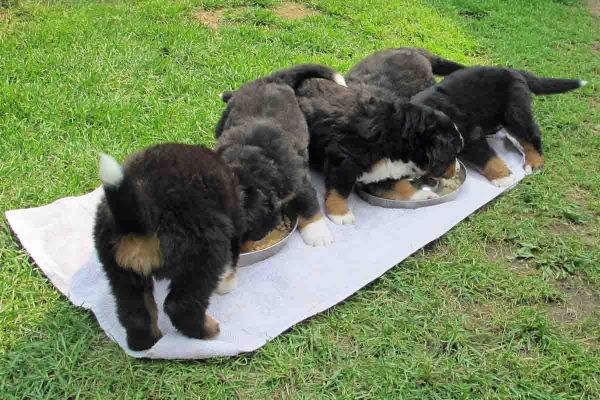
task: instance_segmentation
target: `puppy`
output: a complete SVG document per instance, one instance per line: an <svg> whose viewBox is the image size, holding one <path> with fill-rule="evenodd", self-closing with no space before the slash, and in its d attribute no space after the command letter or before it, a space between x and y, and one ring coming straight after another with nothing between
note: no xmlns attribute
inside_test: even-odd
<svg viewBox="0 0 600 400"><path fill-rule="evenodd" d="M199 339L211 338L219 333L219 323L206 313L211 294L215 291L224 293L235 288L235 269L240 249L240 232L244 231L237 179L228 166L212 151L202 147L180 144L161 144L131 155L121 167L111 156L101 155L99 171L105 194L97 209L94 231L95 246L116 300L118 318L127 331L127 342L132 351L151 348L161 335L157 325L157 311L153 296L153 278L170 278L169 292L164 303L164 309L173 324L182 334Z"/></svg>
<svg viewBox="0 0 600 400"><path fill-rule="evenodd" d="M306 80L297 91L300 106L306 117L310 133L310 160L314 167L322 169L325 176L326 195L325 202L328 216L335 224L349 224L354 222L355 218L347 203L347 199L356 183L368 185L384 182L385 197L404 199L422 199L437 196L434 192L417 191L408 180L428 174L434 177L451 177L456 173L457 155L462 150L463 140L452 121L442 113L427 107L399 101L393 103L374 95L364 89L346 88L321 79Z"/></svg>
<svg viewBox="0 0 600 400"><path fill-rule="evenodd" d="M333 237L321 213L316 193L310 181L308 165L308 152L309 132L304 116L299 107L294 91L305 79L317 77L326 79L335 86L345 85L343 77L331 69L320 65L304 64L276 72L269 76L250 82L233 92L228 92L221 97L227 102L227 107L216 129L217 151L238 177L241 187L245 222L247 229L242 238L245 243L259 240L279 224L283 207L289 216L298 217L300 233L305 243L314 246L323 246L333 242Z"/></svg>
<svg viewBox="0 0 600 400"><path fill-rule="evenodd" d="M563 93L585 85L585 81L536 77L528 72L496 67L472 67L456 71L436 85L415 95L411 101L415 104L428 106L444 112L455 122L465 138L465 147L461 156L480 170L487 179L496 186L503 187L511 185L514 180L509 169L488 144L486 135L495 133L502 127L523 146L525 157L525 172L530 173L543 169L544 162L540 130L532 115L531 98L532 93L537 95Z"/></svg>
<svg viewBox="0 0 600 400"><path fill-rule="evenodd" d="M457 70L466 68L462 65L436 56L423 49L402 47L404 48L388 49L371 54L353 66L346 76L349 87L362 86L367 86L371 92L390 101L404 100L409 101L411 97L435 84L434 75L445 76Z"/></svg>

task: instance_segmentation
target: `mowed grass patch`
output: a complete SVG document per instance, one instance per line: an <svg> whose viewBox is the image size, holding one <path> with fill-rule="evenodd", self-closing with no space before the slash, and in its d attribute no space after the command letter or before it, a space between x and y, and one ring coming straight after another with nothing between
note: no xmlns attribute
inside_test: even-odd
<svg viewBox="0 0 600 400"><path fill-rule="evenodd" d="M404 262L343 303L295 327L255 353L232 358L190 362L131 360L99 328L92 315L71 305L57 293L19 247L5 224L0 234L0 390L1 398L347 398L596 398L600 396L597 314L588 313L581 320L569 321L570 287L581 288L592 303L600 286L598 149L598 61L593 49L600 39L597 24L583 2L573 1L313 1L301 3L316 13L296 21L276 16L280 1L249 1L39 2L20 0L0 9L0 202L3 210L41 205L62 197L86 193L97 186L97 153L104 150L120 158L151 143L174 141L214 145L213 128L223 108L217 94L272 71L299 62L323 62L343 72L365 55L385 47L420 46L459 62L511 65L544 75L575 77L591 81L584 89L564 95L535 98L535 113L544 135L547 167L456 227L449 234ZM193 18L198 11L222 12L225 23L212 30Z"/></svg>

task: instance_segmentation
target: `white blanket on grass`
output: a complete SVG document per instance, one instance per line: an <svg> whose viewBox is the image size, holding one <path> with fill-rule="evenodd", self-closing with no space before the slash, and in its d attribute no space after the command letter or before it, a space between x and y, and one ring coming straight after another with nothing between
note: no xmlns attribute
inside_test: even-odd
<svg viewBox="0 0 600 400"><path fill-rule="evenodd" d="M456 201L416 210L388 209L371 206L353 195L349 201L356 217L356 224L349 226L330 225L336 240L332 246L321 248L307 247L296 232L280 253L265 261L239 270L237 290L223 296L214 295L208 311L221 323L221 334L213 340L198 340L179 335L159 305L159 326L164 335L151 349L140 353L127 348L125 329L117 319L115 301L110 291L109 284L95 253L92 237L95 209L102 195L102 188L82 196L64 198L42 207L9 211L5 215L22 245L56 288L74 304L92 310L103 330L131 356L166 359L194 359L232 355L256 350L295 324L340 302L396 265L411 254L444 234L459 222L506 190L495 187L470 168L467 180ZM500 134L488 139L513 172L517 182L523 178L522 155ZM161 281L155 285L154 295L158 305L164 304L169 282ZM322 193L322 180L315 176L314 183Z"/></svg>

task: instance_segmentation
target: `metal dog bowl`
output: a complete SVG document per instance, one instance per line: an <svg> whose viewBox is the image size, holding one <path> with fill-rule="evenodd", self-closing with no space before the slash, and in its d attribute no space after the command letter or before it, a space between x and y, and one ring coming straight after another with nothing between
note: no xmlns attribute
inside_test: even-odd
<svg viewBox="0 0 600 400"><path fill-rule="evenodd" d="M254 251L245 253L240 253L238 263L238 267L243 267L251 265L264 260L271 257L280 251L284 247L291 236L297 228L298 222L297 218L291 222L292 228L289 233L278 242L264 249Z"/></svg>
<svg viewBox="0 0 600 400"><path fill-rule="evenodd" d="M357 195L370 204L373 205L386 208L402 208L413 209L445 203L456 199L463 186L467 176L466 166L459 160L460 168L458 175L459 175L460 185L453 191L434 199L418 200L392 200L379 197L365 191L361 188L357 188ZM436 193L442 190L442 187L439 184L436 186L428 188Z"/></svg>

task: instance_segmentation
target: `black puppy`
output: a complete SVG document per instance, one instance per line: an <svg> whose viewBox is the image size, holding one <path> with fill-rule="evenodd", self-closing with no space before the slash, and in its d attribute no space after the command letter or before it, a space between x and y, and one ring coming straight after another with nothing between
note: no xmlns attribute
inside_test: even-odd
<svg viewBox="0 0 600 400"><path fill-rule="evenodd" d="M414 96L412 100L413 104L425 105L444 112L455 122L465 138L465 149L460 155L481 170L494 185L503 187L512 184L514 180L509 169L488 144L485 136L496 132L502 127L523 146L525 154L525 172L530 173L541 169L544 163L540 129L535 121L532 113L531 100L532 93L537 95L561 93L576 89L586 84L585 81L565 79L539 78L527 72L507 68L487 67L471 67L454 72L438 84Z"/></svg>
<svg viewBox="0 0 600 400"><path fill-rule="evenodd" d="M323 246L333 242L333 237L322 216L315 190L310 181L308 165L308 149L309 135L306 121L298 105L294 90L306 79L317 77L327 79L335 86L345 85L343 77L331 69L320 65L302 64L245 84L238 90L224 94L223 99L229 103L216 129L217 151L237 175L240 183L247 230L243 236L244 242L260 240L279 223L283 206L292 217L298 216L300 232L305 243L315 246Z"/></svg>
<svg viewBox="0 0 600 400"><path fill-rule="evenodd" d="M452 121L442 113L425 106L402 102L390 102L375 95L365 88L346 88L321 79L312 79L305 82L297 91L300 105L307 119L311 136L309 149L311 165L324 170L326 191L325 205L329 219L338 224L354 223L354 216L346 203L355 183L371 185L384 181L384 188L379 187L378 192L385 191L385 197L404 199L423 199L438 196L431 191L417 191L407 179L428 175L435 177L451 177L456 173L457 155L462 150L463 140Z"/></svg>
<svg viewBox="0 0 600 400"><path fill-rule="evenodd" d="M390 101L402 100L409 101L411 97L423 90L435 84L434 75L445 76L457 70L466 68L462 65L434 55L423 49L403 47L403 48L388 49L376 52L368 56L353 66L346 76L349 88L366 84L371 92Z"/></svg>
<svg viewBox="0 0 600 400"><path fill-rule="evenodd" d="M151 348L161 335L157 325L157 309L153 297L153 277L170 279L170 290L163 307L174 325L182 334L201 339L213 337L219 333L219 323L206 313L212 291L225 293L235 288L235 269L240 249L240 234L244 231L237 179L228 166L212 151L202 147L180 144L163 144L148 148L129 157L122 168L111 156L101 155L99 173L106 194L97 209L94 231L95 246L115 297L119 319L127 331L128 346L134 351Z"/></svg>

